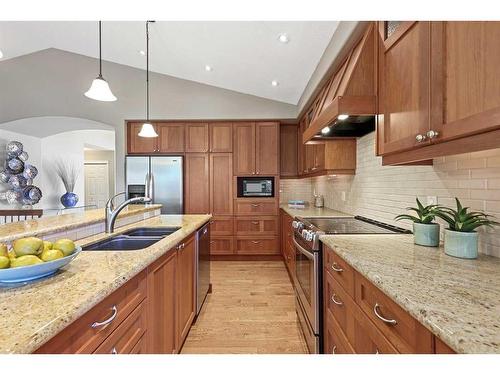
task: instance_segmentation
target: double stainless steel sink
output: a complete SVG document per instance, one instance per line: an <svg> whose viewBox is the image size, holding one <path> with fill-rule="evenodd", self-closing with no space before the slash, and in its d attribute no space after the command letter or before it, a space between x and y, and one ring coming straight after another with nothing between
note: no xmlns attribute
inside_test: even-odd
<svg viewBox="0 0 500 375"><path fill-rule="evenodd" d="M118 235L87 245L83 246L82 251L123 251L143 249L150 246L180 229L180 227L142 227L132 229Z"/></svg>

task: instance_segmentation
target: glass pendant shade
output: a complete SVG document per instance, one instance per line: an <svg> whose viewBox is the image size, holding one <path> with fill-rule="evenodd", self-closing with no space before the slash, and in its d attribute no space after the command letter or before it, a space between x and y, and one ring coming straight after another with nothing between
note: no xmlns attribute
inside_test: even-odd
<svg viewBox="0 0 500 375"><path fill-rule="evenodd" d="M152 124L150 123L144 123L141 128L140 133L139 131L138 136L147 138L151 138L158 137L158 135L155 130Z"/></svg>
<svg viewBox="0 0 500 375"><path fill-rule="evenodd" d="M99 76L95 79L94 79L89 90L85 94L86 97L96 100L101 101L108 101L106 102L116 101L117 99L113 94L106 80Z"/></svg>

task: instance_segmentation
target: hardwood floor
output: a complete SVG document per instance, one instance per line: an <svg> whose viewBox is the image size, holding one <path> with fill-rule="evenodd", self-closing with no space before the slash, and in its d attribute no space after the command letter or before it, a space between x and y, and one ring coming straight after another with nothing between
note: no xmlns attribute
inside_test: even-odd
<svg viewBox="0 0 500 375"><path fill-rule="evenodd" d="M237 353L251 354L308 353L301 334L295 311L293 288L284 265L281 261L214 261L211 265L211 280L214 291L208 297L196 322L192 327L181 352L185 354L200 354L204 353L217 354Z"/></svg>

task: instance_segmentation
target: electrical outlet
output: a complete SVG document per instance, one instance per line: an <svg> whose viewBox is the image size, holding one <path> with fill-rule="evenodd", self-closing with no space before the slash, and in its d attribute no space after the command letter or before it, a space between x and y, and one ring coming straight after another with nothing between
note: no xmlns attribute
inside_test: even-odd
<svg viewBox="0 0 500 375"><path fill-rule="evenodd" d="M341 193L341 199L342 201L346 201L346 193L347 192L343 191Z"/></svg>
<svg viewBox="0 0 500 375"><path fill-rule="evenodd" d="M438 204L438 201L437 196L427 196L427 205L434 205Z"/></svg>

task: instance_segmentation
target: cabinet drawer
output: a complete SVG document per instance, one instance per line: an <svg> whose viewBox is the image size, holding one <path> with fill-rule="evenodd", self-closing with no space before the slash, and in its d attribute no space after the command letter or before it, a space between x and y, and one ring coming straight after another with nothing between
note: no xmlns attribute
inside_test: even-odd
<svg viewBox="0 0 500 375"><path fill-rule="evenodd" d="M325 316L328 312L333 316L345 335L352 340L352 316L354 312L354 306L353 308L354 301L349 297L347 293L333 277L329 272L324 272L324 300Z"/></svg>
<svg viewBox="0 0 500 375"><path fill-rule="evenodd" d="M132 349L130 353L130 354L151 354L149 353L148 353L147 342L147 334L144 334L135 345Z"/></svg>
<svg viewBox="0 0 500 375"><path fill-rule="evenodd" d="M330 273L333 277L344 289L353 299L354 297L354 271L350 265L346 262L331 249L325 245L325 249L324 256L325 254L324 266L326 271Z"/></svg>
<svg viewBox="0 0 500 375"><path fill-rule="evenodd" d="M324 344L324 350L325 354L354 354L355 352L339 325L335 320L331 314L332 313L327 312L326 316L326 320Z"/></svg>
<svg viewBox="0 0 500 375"><path fill-rule="evenodd" d="M236 238L236 253L241 254L254 255L279 254L279 250L277 237L272 237L268 238L260 238L256 239L248 238Z"/></svg>
<svg viewBox="0 0 500 375"><path fill-rule="evenodd" d="M273 199L265 200L250 200L244 199L242 200L235 200L235 211L236 215L278 215L278 207L277 200Z"/></svg>
<svg viewBox="0 0 500 375"><path fill-rule="evenodd" d="M398 352L394 346L390 342L377 328L367 316L357 307L354 315L352 344L356 353L361 354L397 354Z"/></svg>
<svg viewBox="0 0 500 375"><path fill-rule="evenodd" d="M233 236L233 219L232 215L227 217L213 217L210 222L210 232L211 236Z"/></svg>
<svg viewBox="0 0 500 375"><path fill-rule="evenodd" d="M98 354L130 354L146 332L146 302L142 302L105 340L97 349L94 353Z"/></svg>
<svg viewBox="0 0 500 375"><path fill-rule="evenodd" d="M39 349L38 348L37 353L70 354L82 353L83 354L89 354L95 351L98 347L132 312L146 297L147 292L146 275L146 270L145 270L107 297L101 302Z"/></svg>
<svg viewBox="0 0 500 375"><path fill-rule="evenodd" d="M213 236L211 237L210 246L210 254L212 255L216 255L233 254L234 252L234 238L230 236L228 237L217 237Z"/></svg>
<svg viewBox="0 0 500 375"><path fill-rule="evenodd" d="M236 235L267 235L274 236L278 234L278 217L276 216L269 217L255 216L250 216L246 217L237 217L235 220L235 227Z"/></svg>
<svg viewBox="0 0 500 375"><path fill-rule="evenodd" d="M355 301L376 326L389 340L398 351L402 353L433 353L433 338L431 333L417 321L370 282L358 273L356 273L355 282Z"/></svg>

